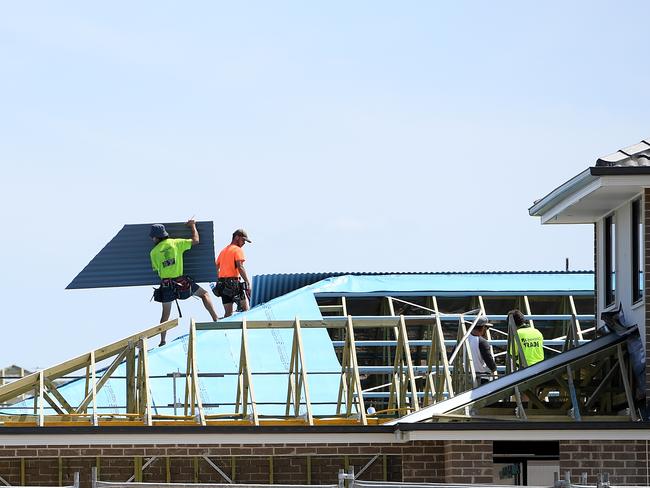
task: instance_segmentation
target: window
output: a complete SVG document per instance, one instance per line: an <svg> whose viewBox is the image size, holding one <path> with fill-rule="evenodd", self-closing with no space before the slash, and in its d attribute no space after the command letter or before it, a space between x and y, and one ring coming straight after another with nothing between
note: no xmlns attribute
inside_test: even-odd
<svg viewBox="0 0 650 488"><path fill-rule="evenodd" d="M607 307L615 303L616 297L616 293L615 270L616 266L615 225L615 220L613 214L604 219L604 257L605 287L605 306Z"/></svg>
<svg viewBox="0 0 650 488"><path fill-rule="evenodd" d="M641 198L632 202L631 223L631 240L632 248L631 252L632 258L632 301L637 302L643 299L644 286L643 267L643 254L644 250L643 235L643 226L641 214Z"/></svg>
<svg viewBox="0 0 650 488"><path fill-rule="evenodd" d="M560 472L560 454L559 441L493 441L493 478L501 484L544 486L549 486L553 484L555 478L555 474Z"/></svg>

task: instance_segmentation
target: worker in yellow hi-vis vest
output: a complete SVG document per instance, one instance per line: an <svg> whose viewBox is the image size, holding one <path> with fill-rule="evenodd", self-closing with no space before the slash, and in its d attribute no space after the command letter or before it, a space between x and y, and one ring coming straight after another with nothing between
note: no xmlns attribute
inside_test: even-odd
<svg viewBox="0 0 650 488"><path fill-rule="evenodd" d="M515 309L507 313L512 316L517 329L517 334L521 343L527 367L544 360L543 339L544 340L542 333L525 320L524 314L519 310ZM516 349L509 351L514 358L516 363L518 356Z"/></svg>

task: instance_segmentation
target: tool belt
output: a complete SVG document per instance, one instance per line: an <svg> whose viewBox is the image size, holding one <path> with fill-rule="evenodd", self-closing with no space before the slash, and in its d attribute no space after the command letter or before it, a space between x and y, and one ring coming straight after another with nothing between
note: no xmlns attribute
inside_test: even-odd
<svg viewBox="0 0 650 488"><path fill-rule="evenodd" d="M154 301L163 303L181 299L179 300L184 300L192 296L193 281L188 275L175 278L163 278L159 287L154 290L153 297Z"/></svg>
<svg viewBox="0 0 650 488"><path fill-rule="evenodd" d="M240 281L238 278L219 278L214 288L213 289L213 293L218 297L226 296L238 298L243 298L244 293L247 287L245 282Z"/></svg>

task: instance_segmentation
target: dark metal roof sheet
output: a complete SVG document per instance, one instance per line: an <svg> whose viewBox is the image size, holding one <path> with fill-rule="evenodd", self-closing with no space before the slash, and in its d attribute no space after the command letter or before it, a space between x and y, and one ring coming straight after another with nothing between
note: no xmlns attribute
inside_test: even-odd
<svg viewBox="0 0 650 488"><path fill-rule="evenodd" d="M341 273L322 272L318 273L271 274L253 276L253 291L251 299L251 306L255 306L303 287L331 277L343 275L349 273Z"/></svg>
<svg viewBox="0 0 650 488"><path fill-rule="evenodd" d="M327 272L309 273L275 274L258 275L253 277L253 294L251 298L251 305L255 306L269 301L274 298L281 296L298 289L329 278L346 275L361 276L404 275L446 275L450 276L467 275L524 275L577 274L594 273L590 271L502 271L486 272L481 272Z"/></svg>
<svg viewBox="0 0 650 488"><path fill-rule="evenodd" d="M150 224L124 225L118 233L69 284L66 289L117 287L159 284L160 280L155 271L151 268L150 254L153 244L149 236ZM184 254L184 272L198 282L216 281L213 225L211 221L196 222L201 242ZM185 223L164 223L171 238L191 238L191 232Z"/></svg>

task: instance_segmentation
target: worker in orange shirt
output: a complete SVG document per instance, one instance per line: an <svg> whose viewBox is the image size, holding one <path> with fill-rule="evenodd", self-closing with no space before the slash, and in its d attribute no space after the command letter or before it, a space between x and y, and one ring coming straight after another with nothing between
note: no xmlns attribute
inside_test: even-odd
<svg viewBox="0 0 650 488"><path fill-rule="evenodd" d="M238 311L245 311L249 309L249 302L252 290L251 282L244 266L245 256L242 248L246 242L252 243L244 229L238 229L233 233L231 243L223 249L222 249L217 258L216 265L218 280L213 290L216 296L221 297L225 312L224 318L233 314L233 303L238 304Z"/></svg>

